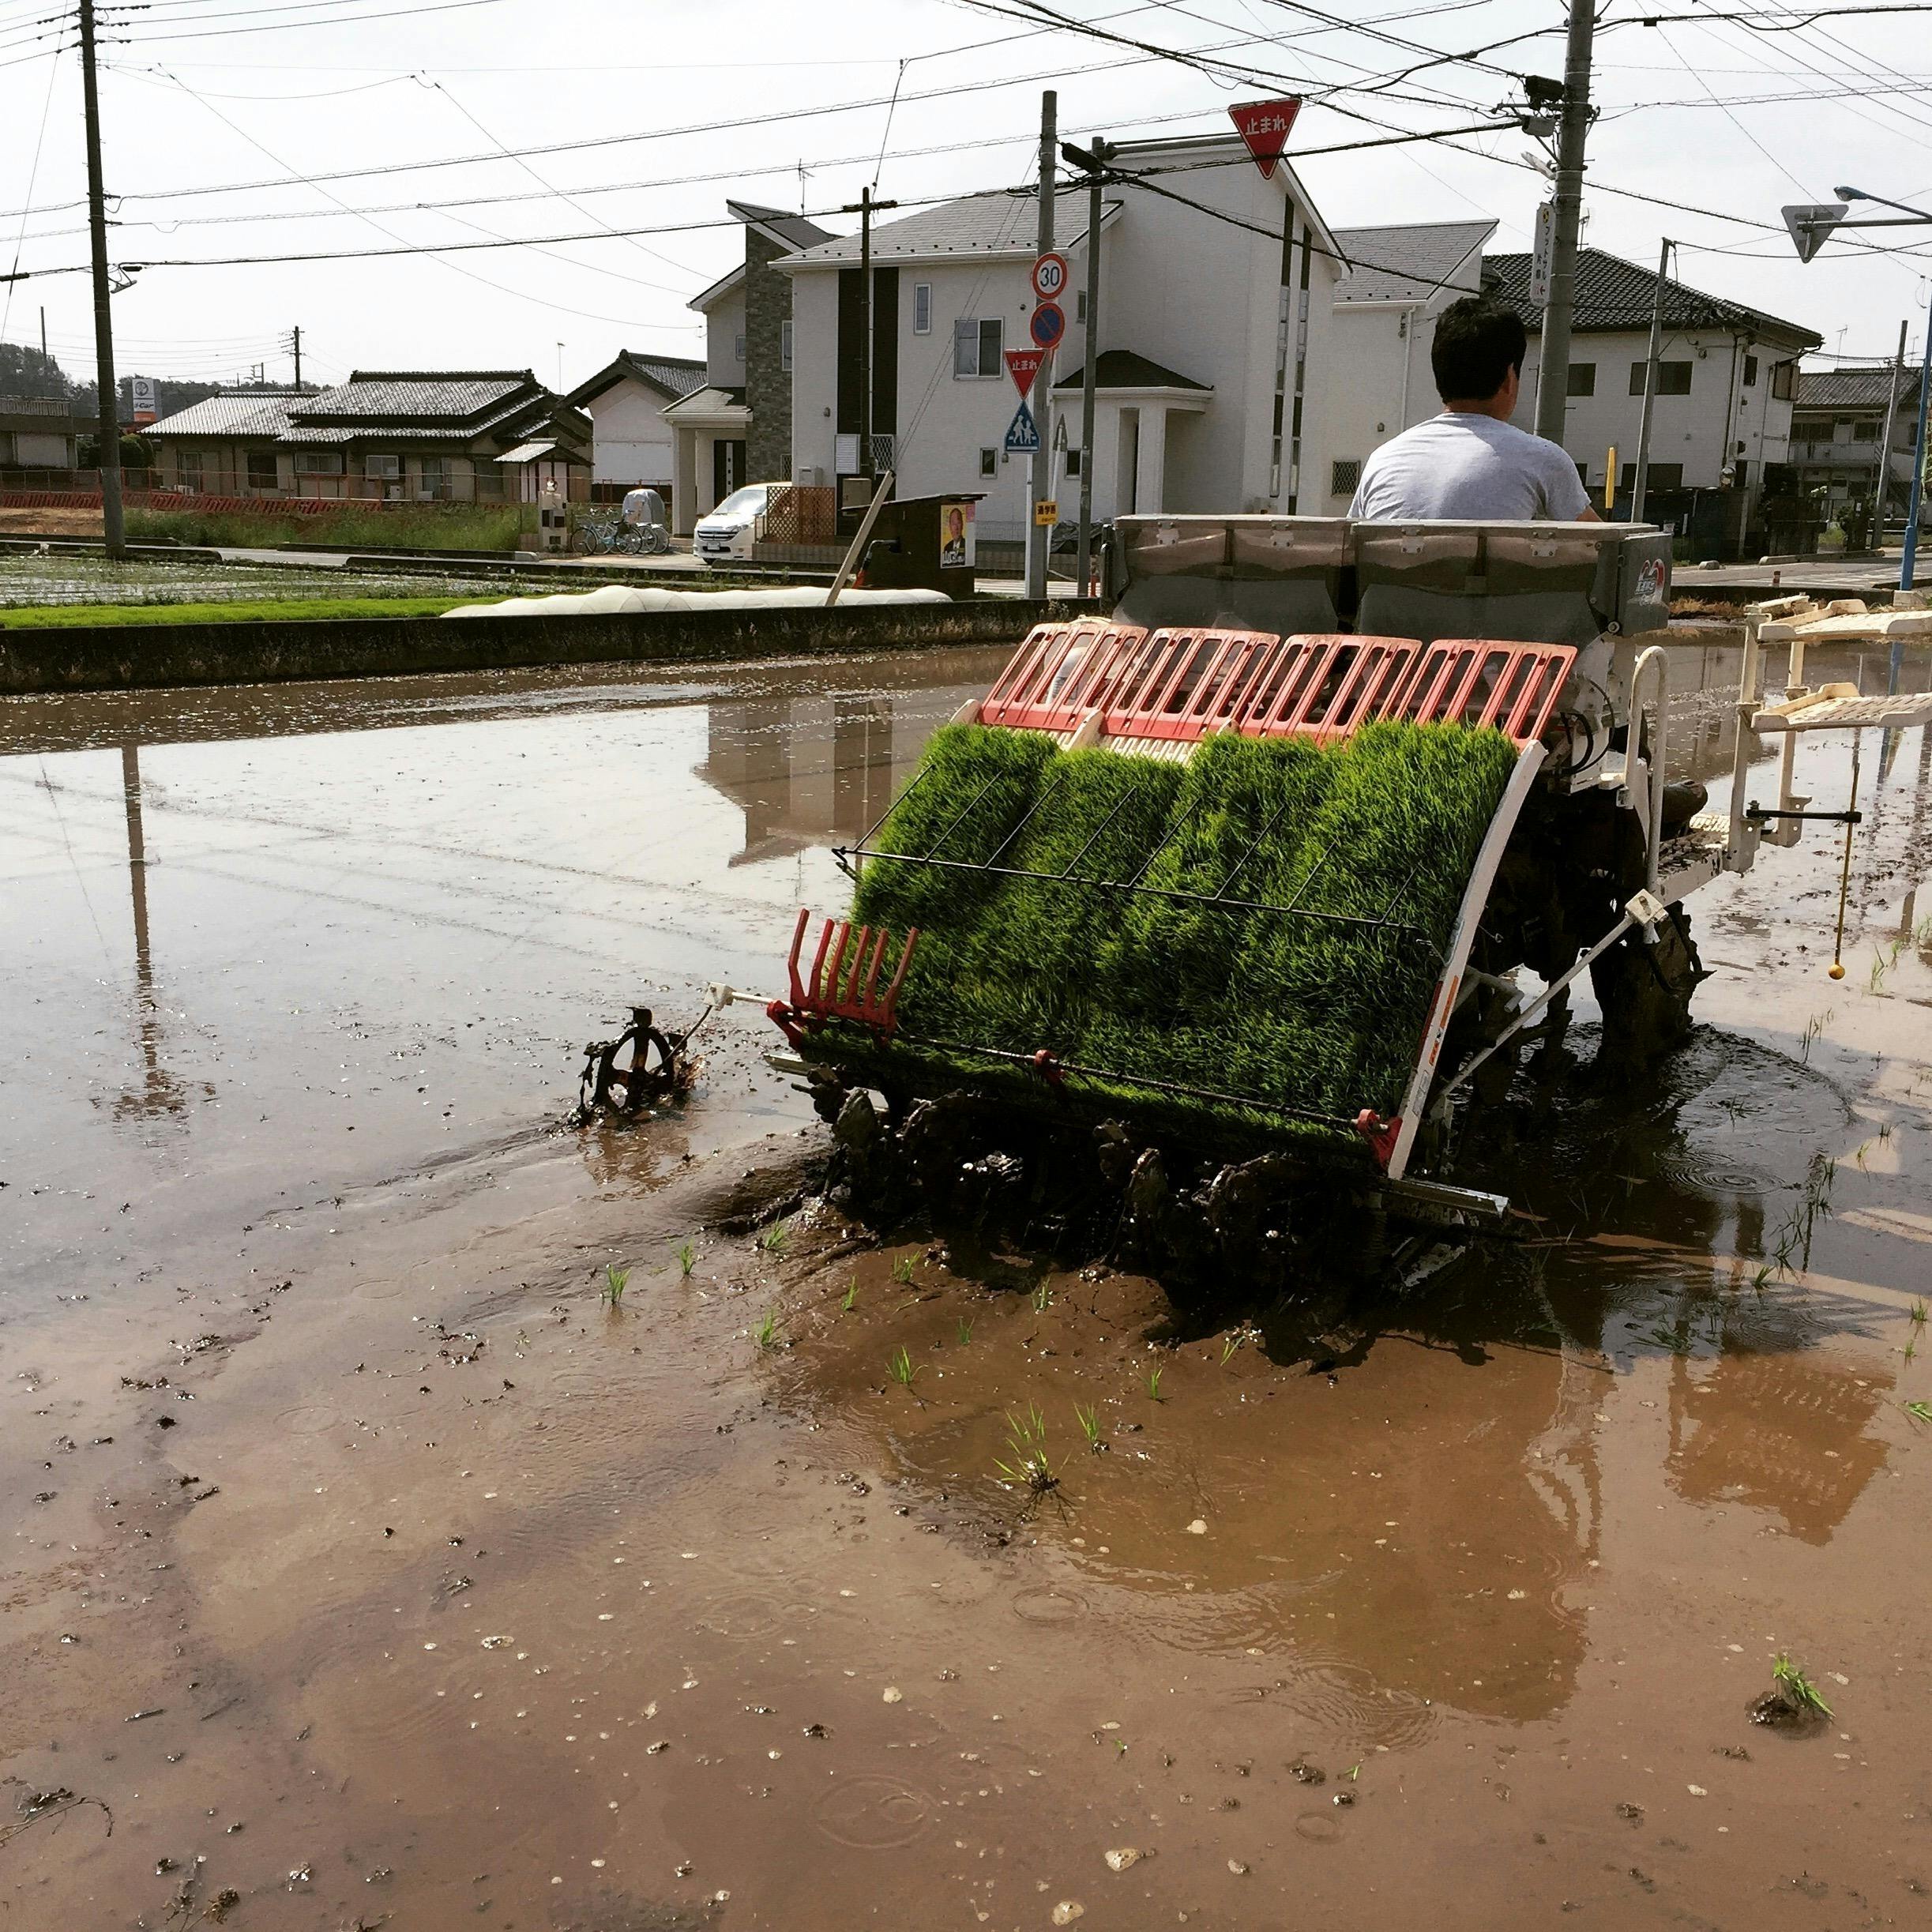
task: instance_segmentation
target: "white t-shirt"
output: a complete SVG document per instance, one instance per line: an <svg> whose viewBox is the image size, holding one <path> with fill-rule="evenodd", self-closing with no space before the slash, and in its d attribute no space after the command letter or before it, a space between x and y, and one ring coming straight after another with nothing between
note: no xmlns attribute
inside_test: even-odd
<svg viewBox="0 0 1932 1932"><path fill-rule="evenodd" d="M1368 457L1348 514L1358 520L1577 521L1590 505L1574 462L1561 446L1486 415L1445 412L1411 427L1381 445Z"/></svg>

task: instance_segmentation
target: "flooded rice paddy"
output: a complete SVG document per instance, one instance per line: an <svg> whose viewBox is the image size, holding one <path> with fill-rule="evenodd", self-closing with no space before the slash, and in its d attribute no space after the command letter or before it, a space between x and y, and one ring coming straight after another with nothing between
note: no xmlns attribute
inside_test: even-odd
<svg viewBox="0 0 1932 1932"><path fill-rule="evenodd" d="M1149 1281L915 1227L881 1243L810 1200L818 1123L760 1057L771 1029L751 1005L714 1021L690 1104L630 1130L566 1128L580 1051L636 1000L693 1015L710 979L772 988L798 905L843 902L829 847L878 816L931 730L992 676L999 652L737 670L652 684L626 671L272 687L0 704L0 1923L28 1927L700 1928L1645 1925L1814 1928L1932 1923L1932 1696L1923 1630L1932 1453L1927 1148L1932 1104L1932 746L1920 731L1862 744L1847 977L1827 979L1840 850L1828 827L1693 902L1709 979L1691 1045L1635 1088L1566 1093L1483 1173L1522 1210L1509 1231L1332 1333L1242 1302L1183 1324ZM1720 797L1731 751L1727 652L1675 653L1675 742ZM1750 1721L1780 1656L1802 1666L1830 1715L1791 1734ZM1851 747L1810 741L1798 788L1841 802ZM1017 1426L1055 1478L1036 1496L999 1479Z"/></svg>

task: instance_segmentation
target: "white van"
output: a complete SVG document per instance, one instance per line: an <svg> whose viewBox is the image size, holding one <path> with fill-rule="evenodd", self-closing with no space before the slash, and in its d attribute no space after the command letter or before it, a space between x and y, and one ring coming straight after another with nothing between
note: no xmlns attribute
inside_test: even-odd
<svg viewBox="0 0 1932 1932"><path fill-rule="evenodd" d="M739 487L695 524L693 551L701 562L712 566L750 557L758 521L765 513L772 492L786 487L784 484L754 483Z"/></svg>

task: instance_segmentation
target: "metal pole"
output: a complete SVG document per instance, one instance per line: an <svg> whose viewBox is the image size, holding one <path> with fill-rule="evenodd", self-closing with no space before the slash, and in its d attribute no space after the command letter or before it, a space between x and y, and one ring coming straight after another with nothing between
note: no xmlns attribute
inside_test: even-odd
<svg viewBox="0 0 1932 1932"><path fill-rule="evenodd" d="M1570 0L1565 81L1554 204L1554 220L1549 286L1541 333L1535 426L1535 434L1560 444L1563 441L1586 140L1592 115L1589 100L1595 0Z"/></svg>
<svg viewBox="0 0 1932 1932"><path fill-rule="evenodd" d="M869 480L874 475L873 439L873 393L872 278L870 242L871 187L869 184L861 190L861 254L860 318L862 378L860 404L860 470Z"/></svg>
<svg viewBox="0 0 1932 1932"><path fill-rule="evenodd" d="M124 559L126 550L121 484L118 393L112 345L109 276L96 82L94 0L79 0L79 10L98 397L98 461L101 486L106 554L115 560Z"/></svg>
<svg viewBox="0 0 1932 1932"><path fill-rule="evenodd" d="M1033 521L1037 504L1044 499L1051 486L1052 449L1051 408L1053 357L1050 351L1044 357L1035 382L1038 445L1031 459L1027 546L1027 593L1031 599L1044 599L1047 592L1052 531L1040 532ZM1051 90L1043 92L1039 172L1037 254L1043 255L1054 249L1054 179L1057 156L1057 92Z"/></svg>
<svg viewBox="0 0 1932 1932"><path fill-rule="evenodd" d="M292 341L295 386L299 392L302 385L302 368L301 328L299 325L293 326Z"/></svg>
<svg viewBox="0 0 1932 1932"><path fill-rule="evenodd" d="M1662 320L1665 288L1672 242L1667 237L1661 243L1651 323L1636 461L1633 476L1630 522L1633 525L1643 523L1646 498L1651 437L1662 342Z"/></svg>
<svg viewBox="0 0 1932 1932"><path fill-rule="evenodd" d="M1900 587L1904 590L1912 588L1919 529L1926 457L1928 401L1932 399L1932 311L1929 311L1927 330L1922 363L1913 471L1910 492Z"/></svg>
<svg viewBox="0 0 1932 1932"><path fill-rule="evenodd" d="M1874 547L1882 551L1890 481L1889 464L1896 423L1897 400L1903 374L1909 324L1909 318L1901 320L1898 346L1893 369L1880 450Z"/></svg>
<svg viewBox="0 0 1932 1932"><path fill-rule="evenodd" d="M1082 390L1083 418L1077 569L1080 594L1090 595L1092 556L1092 512L1100 291L1100 258L1103 169L1111 148L1096 137L1091 151L1092 172L1087 235L1086 313Z"/></svg>

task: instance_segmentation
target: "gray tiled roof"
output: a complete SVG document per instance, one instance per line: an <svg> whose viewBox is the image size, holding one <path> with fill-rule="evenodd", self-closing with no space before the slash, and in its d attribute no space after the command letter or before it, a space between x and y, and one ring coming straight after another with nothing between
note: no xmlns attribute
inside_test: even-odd
<svg viewBox="0 0 1932 1932"><path fill-rule="evenodd" d="M625 351L622 358L648 378L681 397L702 385L707 366L705 359L662 356Z"/></svg>
<svg viewBox="0 0 1932 1932"><path fill-rule="evenodd" d="M1901 371L1884 366L1821 370L1799 370L1795 401L1796 408L1885 410L1895 382L1901 406L1915 405L1919 376L1918 370L1909 367Z"/></svg>
<svg viewBox="0 0 1932 1932"><path fill-rule="evenodd" d="M1652 314L1656 272L1588 247L1578 251L1574 329L1580 333L1648 330ZM1710 295L1667 279L1663 321L1667 329L1738 330L1798 348L1817 348L1823 340L1815 332L1735 302ZM1529 300L1532 257L1522 254L1487 254L1483 261L1483 285L1519 314L1532 333L1540 329L1541 313Z"/></svg>
<svg viewBox="0 0 1932 1932"><path fill-rule="evenodd" d="M310 392L252 389L228 392L207 398L158 421L139 432L145 436L209 438L278 438L287 430L290 405L303 401Z"/></svg>
<svg viewBox="0 0 1932 1932"><path fill-rule="evenodd" d="M1114 349L1101 351L1096 364L1096 389L1179 389L1212 394L1212 386L1180 374L1134 351ZM1077 391L1084 388L1084 364L1055 383L1055 390Z"/></svg>
<svg viewBox="0 0 1932 1932"><path fill-rule="evenodd" d="M1336 230L1335 239L1348 264L1335 299L1342 302L1422 300L1448 284L1475 290L1480 264L1470 259L1487 243L1498 224L1494 220L1466 221L1367 227Z"/></svg>
<svg viewBox="0 0 1932 1932"><path fill-rule="evenodd" d="M354 422L377 425L442 423L452 427L488 416L498 407L539 389L532 370L514 371L352 372L348 382L324 391L303 402L291 415L297 425Z"/></svg>
<svg viewBox="0 0 1932 1932"><path fill-rule="evenodd" d="M742 221L757 224L799 250L807 249L834 239L831 232L801 215L740 200L727 200L727 208L732 215Z"/></svg>
<svg viewBox="0 0 1932 1932"><path fill-rule="evenodd" d="M875 264L909 259L945 259L1031 250L1037 235L1038 196L1014 193L971 197L921 210L900 220L874 224L870 250ZM1055 204L1056 246L1063 248L1082 240L1086 229L1088 194L1083 191L1059 194ZM812 247L787 260L811 267L854 265L860 260L861 239L855 234Z"/></svg>

